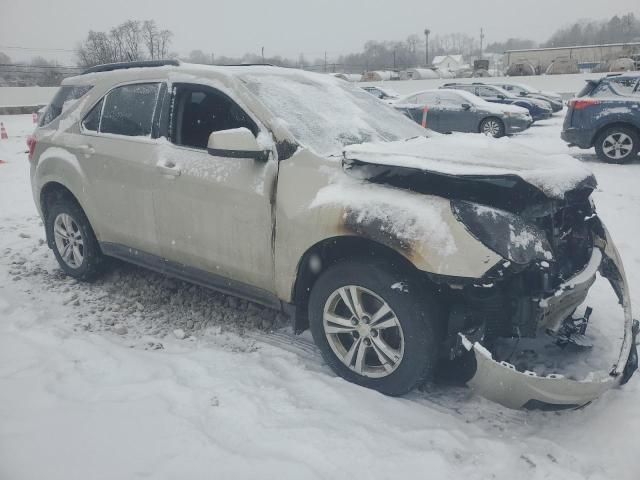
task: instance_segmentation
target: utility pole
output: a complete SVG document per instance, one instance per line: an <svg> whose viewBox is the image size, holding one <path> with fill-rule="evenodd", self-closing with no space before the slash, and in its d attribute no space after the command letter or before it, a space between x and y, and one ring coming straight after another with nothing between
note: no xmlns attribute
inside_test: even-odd
<svg viewBox="0 0 640 480"><path fill-rule="evenodd" d="M394 48L393 53L393 68L395 71L396 67L396 50L397 52L396 48Z"/></svg>
<svg viewBox="0 0 640 480"><path fill-rule="evenodd" d="M483 28L481 28L480 31L480 59L482 59L483 45L483 41L485 37L483 32Z"/></svg>
<svg viewBox="0 0 640 480"><path fill-rule="evenodd" d="M426 65L424 66L428 67L429 65L429 42L428 44L429 34L431 33L429 29L425 29L424 32L426 40L425 43L425 55Z"/></svg>
<svg viewBox="0 0 640 480"><path fill-rule="evenodd" d="M325 50L324 55L324 71L326 74L327 68L327 53Z"/></svg>
<svg viewBox="0 0 640 480"><path fill-rule="evenodd" d="M264 45L261 49L262 62L263 64L265 63L264 50Z"/></svg>

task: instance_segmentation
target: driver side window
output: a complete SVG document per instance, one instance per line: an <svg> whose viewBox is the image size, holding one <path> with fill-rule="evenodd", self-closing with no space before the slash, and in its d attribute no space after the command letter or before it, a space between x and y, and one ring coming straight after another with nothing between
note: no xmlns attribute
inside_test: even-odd
<svg viewBox="0 0 640 480"><path fill-rule="evenodd" d="M258 128L254 121L232 100L221 92L207 86L188 84L174 84L171 109L170 138L173 144L199 149L206 149L209 137L212 132L246 127L257 137Z"/></svg>

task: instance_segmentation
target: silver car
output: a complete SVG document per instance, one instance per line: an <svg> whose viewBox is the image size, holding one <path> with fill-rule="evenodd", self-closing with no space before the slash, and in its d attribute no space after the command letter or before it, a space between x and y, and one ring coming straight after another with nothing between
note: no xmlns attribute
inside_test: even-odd
<svg viewBox="0 0 640 480"><path fill-rule="evenodd" d="M591 172L570 157L540 155L480 136L432 134L365 91L329 76L267 66L214 67L165 62L102 65L65 81L29 142L33 197L44 222L47 242L65 273L80 280L92 280L104 270L108 257L116 257L176 277L242 297L289 313L297 332L309 328L326 362L343 378L390 395L403 395L460 359L473 361L467 380L479 393L511 407L562 407L584 405L606 389L626 382L637 367L628 287L618 254L589 197L596 184ZM536 374L508 364L492 346L496 338L533 337L544 331L556 342L574 343L584 332L586 319L573 316L599 272L610 281L621 303L619 353L609 371L576 379Z"/></svg>

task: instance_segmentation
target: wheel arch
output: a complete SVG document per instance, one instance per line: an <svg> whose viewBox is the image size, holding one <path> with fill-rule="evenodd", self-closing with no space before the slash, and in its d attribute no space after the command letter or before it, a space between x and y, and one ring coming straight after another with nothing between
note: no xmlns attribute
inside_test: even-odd
<svg viewBox="0 0 640 480"><path fill-rule="evenodd" d="M348 235L344 235L323 239L307 249L300 259L297 266L295 281L292 288L292 301L295 306L294 326L295 332L302 332L308 328L307 307L310 293L316 281L323 271L330 266L345 260L357 258L367 258L384 259L388 261L395 267L414 272L420 272L406 257L392 248L379 242L363 237Z"/></svg>
<svg viewBox="0 0 640 480"><path fill-rule="evenodd" d="M594 147L598 139L604 132L606 130L610 128L619 127L627 128L633 130L640 138L640 126L628 121L618 119L607 123L598 127L597 128L591 140L591 146Z"/></svg>
<svg viewBox="0 0 640 480"><path fill-rule="evenodd" d="M68 187L57 181L49 181L43 185L40 191L38 199L43 221L47 222L48 215L51 204L56 200L67 199L76 203L84 211L83 207L77 197ZM53 248L53 240L45 228L47 244L51 248Z"/></svg>

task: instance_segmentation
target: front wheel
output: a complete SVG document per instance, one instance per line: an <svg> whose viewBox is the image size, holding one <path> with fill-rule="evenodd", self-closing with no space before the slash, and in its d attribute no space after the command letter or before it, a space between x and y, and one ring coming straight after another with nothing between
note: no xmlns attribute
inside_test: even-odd
<svg viewBox="0 0 640 480"><path fill-rule="evenodd" d="M637 156L640 146L640 139L637 132L629 128L621 126L615 126L605 129L598 137L595 144L596 152L600 160L608 163L621 164L627 163L633 160Z"/></svg>
<svg viewBox="0 0 640 480"><path fill-rule="evenodd" d="M490 117L483 120L480 125L480 132L491 136L495 138L499 138L505 135L505 128L504 123L499 119L494 117Z"/></svg>
<svg viewBox="0 0 640 480"><path fill-rule="evenodd" d="M320 276L312 290L309 303L309 316L312 335L325 360L335 373L349 381L391 395L403 395L433 377L437 359L441 314L436 301L419 283L412 280L410 276L397 271L381 263L368 263L364 261L346 261L331 267Z"/></svg>

